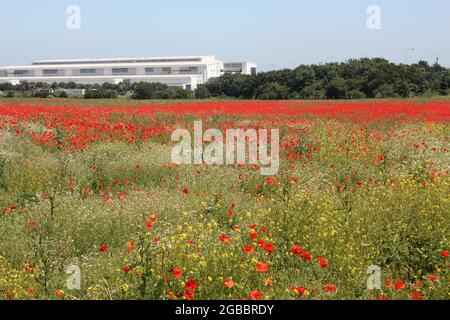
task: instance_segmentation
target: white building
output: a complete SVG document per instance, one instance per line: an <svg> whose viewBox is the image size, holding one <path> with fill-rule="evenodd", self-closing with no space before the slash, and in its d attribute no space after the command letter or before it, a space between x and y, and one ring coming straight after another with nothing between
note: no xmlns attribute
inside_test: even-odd
<svg viewBox="0 0 450 320"><path fill-rule="evenodd" d="M224 72L227 73L238 73L242 74L255 75L257 72L257 66L255 63L249 62L225 62L224 65Z"/></svg>
<svg viewBox="0 0 450 320"><path fill-rule="evenodd" d="M148 58L102 59L70 60L54 60L36 61L28 66L22 66L0 67L0 83L8 82L14 85L18 85L21 81L50 83L59 82L73 82L83 84L119 83L125 80L133 82L150 82L182 87L186 89L195 89L197 85L205 83L208 79L221 76L225 72L230 72L248 74L256 74L256 65L248 62L225 63L212 56L196 56L192 57L170 57Z"/></svg>

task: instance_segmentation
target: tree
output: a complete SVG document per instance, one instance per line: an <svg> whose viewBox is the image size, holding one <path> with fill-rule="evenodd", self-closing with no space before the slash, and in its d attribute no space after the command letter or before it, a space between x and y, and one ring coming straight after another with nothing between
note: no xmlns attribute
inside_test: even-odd
<svg viewBox="0 0 450 320"><path fill-rule="evenodd" d="M345 97L346 95L347 88L345 80L341 78L335 78L330 81L327 85L325 89L327 98L332 99L341 99Z"/></svg>
<svg viewBox="0 0 450 320"><path fill-rule="evenodd" d="M388 98L395 97L396 94L395 94L393 86L389 84L384 84L374 90L374 97L377 98Z"/></svg>
<svg viewBox="0 0 450 320"><path fill-rule="evenodd" d="M258 87L256 91L256 95L257 99L266 100L280 100L287 99L288 97L288 88L276 82L269 82L271 83L264 84Z"/></svg>
<svg viewBox="0 0 450 320"><path fill-rule="evenodd" d="M194 94L196 99L207 99L211 97L211 95L208 89L205 85L199 85L195 90Z"/></svg>

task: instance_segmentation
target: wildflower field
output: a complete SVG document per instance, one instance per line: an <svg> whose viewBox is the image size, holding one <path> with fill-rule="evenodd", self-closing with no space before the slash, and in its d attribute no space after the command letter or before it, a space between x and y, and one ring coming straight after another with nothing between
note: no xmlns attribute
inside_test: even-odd
<svg viewBox="0 0 450 320"><path fill-rule="evenodd" d="M58 101L42 100L31 105L24 100L0 105L0 299L422 299L449 299L450 194L449 167L450 104L449 100L330 102L285 101L281 102L214 101L125 106L90 105L70 106ZM171 134L177 128L191 128L197 119L210 128L278 128L280 132L280 170L276 176L262 176L258 165L175 165L171 163ZM78 273L81 282L78 289L67 285ZM375 271L380 270L378 286Z"/></svg>

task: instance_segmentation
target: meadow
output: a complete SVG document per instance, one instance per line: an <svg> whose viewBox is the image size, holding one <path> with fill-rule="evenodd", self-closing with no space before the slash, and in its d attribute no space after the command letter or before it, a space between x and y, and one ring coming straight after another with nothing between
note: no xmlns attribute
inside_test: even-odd
<svg viewBox="0 0 450 320"><path fill-rule="evenodd" d="M415 299L446 299L450 297L449 279L450 184L448 178L449 165L450 101L442 99L360 101L350 102L288 101L183 101L142 102L115 100L107 101L2 99L0 103L0 266L0 299L253 299ZM258 165L175 165L171 163L171 133L178 128L192 129L197 119L210 128L278 128L281 134L280 170L276 176L262 176ZM380 275L369 273L379 267Z"/></svg>

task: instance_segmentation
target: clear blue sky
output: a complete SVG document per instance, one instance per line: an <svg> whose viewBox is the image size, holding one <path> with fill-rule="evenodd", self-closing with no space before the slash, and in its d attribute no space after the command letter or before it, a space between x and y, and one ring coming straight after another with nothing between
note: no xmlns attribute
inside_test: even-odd
<svg viewBox="0 0 450 320"><path fill-rule="evenodd" d="M244 59L254 61L264 70L334 60L338 61L365 56L374 57L383 57L396 62L404 62L405 49L414 47L417 51L409 53L408 63L423 59L432 63L440 55L440 63L450 67L450 0L256 0L69 0L0 0L0 65L21 65L40 59L166 56L189 55L215 55L221 59L228 60ZM382 29L376 31L366 29L367 7L372 4L377 5L382 9ZM69 31L66 26L67 15L66 10L71 3L81 7L81 30Z"/></svg>

